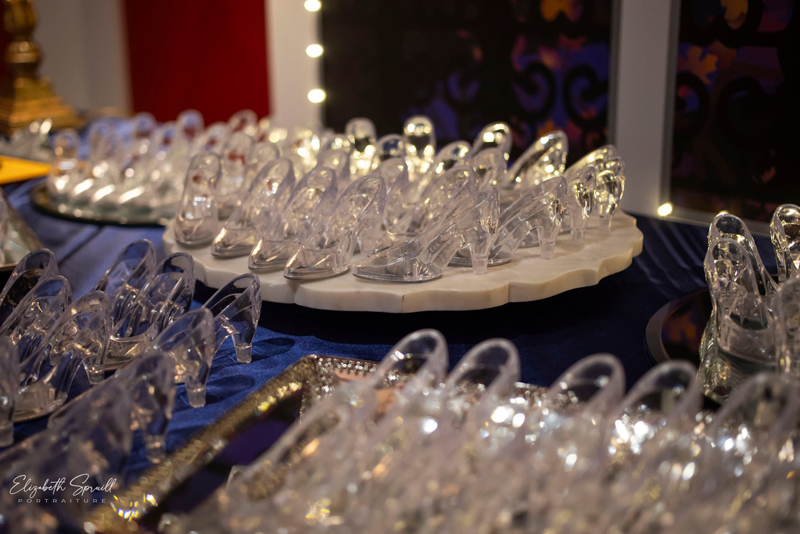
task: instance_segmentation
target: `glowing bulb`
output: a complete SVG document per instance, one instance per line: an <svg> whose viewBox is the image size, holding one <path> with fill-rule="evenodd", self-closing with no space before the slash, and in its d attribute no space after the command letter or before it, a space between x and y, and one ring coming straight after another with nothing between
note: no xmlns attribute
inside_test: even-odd
<svg viewBox="0 0 800 534"><path fill-rule="evenodd" d="M307 11L314 12L319 11L321 8L321 2L318 0L305 0L304 5L304 6Z"/></svg>
<svg viewBox="0 0 800 534"><path fill-rule="evenodd" d="M316 58L321 56L323 52L323 47L318 44L311 44L306 48L306 52L309 57Z"/></svg>
<svg viewBox="0 0 800 534"><path fill-rule="evenodd" d="M312 89L308 94L308 99L313 103L320 103L324 101L326 97L325 91L321 89Z"/></svg>
<svg viewBox="0 0 800 534"><path fill-rule="evenodd" d="M665 217L672 213L673 208L671 204L669 203L665 203L658 208L657 212L659 216L664 217Z"/></svg>
<svg viewBox="0 0 800 534"><path fill-rule="evenodd" d="M722 210L717 214L720 215L727 214L730 213L726 210Z"/></svg>

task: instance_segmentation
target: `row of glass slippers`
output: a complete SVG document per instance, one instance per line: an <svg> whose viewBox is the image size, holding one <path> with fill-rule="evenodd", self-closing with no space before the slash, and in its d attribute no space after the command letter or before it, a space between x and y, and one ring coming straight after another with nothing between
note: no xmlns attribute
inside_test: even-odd
<svg viewBox="0 0 800 534"><path fill-rule="evenodd" d="M356 249L370 256L355 267L353 274L364 279L388 282L423 282L440 278L447 265L472 266L474 274L485 274L488 267L509 262L518 248L540 244L542 258L553 259L556 239L562 230L570 230L574 245L582 246L588 221L594 212L600 217L600 232L610 232L610 222L624 191L624 163L612 145L599 148L565 170L567 142L564 132L555 131L537 140L509 170L507 164L510 136L495 135L509 127L501 123L490 125L474 145L458 141L447 146L436 155L426 173L413 177L404 151L374 159L367 175L351 181L350 172L354 143L346 136L333 137L318 155L315 168L296 181L292 160L282 157L267 163L242 195L230 218L220 223L217 189L222 166L218 155L209 152L198 154L191 160L175 225L175 239L186 247L210 246L217 257L249 256L249 269L260 272L282 270L287 278L305 280L327 278L347 272ZM481 140L493 136L505 142L496 146Z"/></svg>
<svg viewBox="0 0 800 534"><path fill-rule="evenodd" d="M713 306L710 320L705 332L701 350L710 353L717 350L733 361L770 368L777 367L800 377L800 206L785 203L776 209L770 222L770 235L778 269L777 282L767 271L748 227L742 220L732 214L722 213L716 216L709 228L707 253L704 262L706 278Z"/></svg>
<svg viewBox="0 0 800 534"><path fill-rule="evenodd" d="M162 518L164 531L205 534L273 532L434 532L629 533L796 532L800 519L795 503L800 496L800 484L794 474L800 465L798 386L786 376L764 373L739 386L728 402L715 414L701 411L702 398L694 367L687 362L669 362L653 368L625 395L625 376L619 360L605 353L587 357L568 369L541 397L526 401L516 390L520 364L516 346L504 339L488 340L471 349L448 375L447 343L436 330L421 330L410 335L394 346L368 380L345 383L309 410L273 446L190 514Z"/></svg>
<svg viewBox="0 0 800 534"><path fill-rule="evenodd" d="M195 287L194 263L192 257L183 253L173 254L157 264L155 250L151 242L142 239L124 248L89 293L74 300L69 282L58 274L58 266L51 251L43 249L30 253L20 261L0 294L0 447L13 442L13 421L22 421L49 414L65 403L74 378L84 368L92 385L102 383L106 372L121 369L132 388L145 388L135 395L137 418L147 441L148 457L156 459L163 455L165 425L152 423L155 410L171 412L171 404L162 406L174 394L141 383L151 363L129 369L125 366L145 353L158 353L169 362L169 383L185 383L189 402L193 408L205 405L205 389L214 355L226 339L232 338L238 363L248 363L261 307L260 281L254 273L239 276L217 291L201 308L189 311Z"/></svg>

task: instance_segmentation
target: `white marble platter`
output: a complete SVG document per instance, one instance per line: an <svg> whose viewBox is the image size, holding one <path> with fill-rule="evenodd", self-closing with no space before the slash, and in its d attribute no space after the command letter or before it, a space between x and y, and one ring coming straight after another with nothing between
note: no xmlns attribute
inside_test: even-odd
<svg viewBox="0 0 800 534"><path fill-rule="evenodd" d="M589 222L585 246L579 249L570 246L571 236L567 233L559 236L553 260L544 260L539 257L539 247L520 249L509 264L489 268L487 275L475 276L469 267L448 267L440 279L424 283L404 284L375 282L357 278L349 272L334 278L301 282L284 278L282 271L260 274L263 301L297 304L308 307L327 310L402 313L444 310L471 310L495 307L506 303L539 300L573 289L597 284L603 277L625 270L642 250L643 237L632 216L617 211L614 217L611 234L603 235L598 232L596 219ZM166 253L187 252L195 258L197 279L212 288L218 288L240 274L248 273L247 257L220 259L212 256L210 247L189 249L175 243L173 221L166 226L163 240ZM361 257L356 255L351 264L359 263Z"/></svg>

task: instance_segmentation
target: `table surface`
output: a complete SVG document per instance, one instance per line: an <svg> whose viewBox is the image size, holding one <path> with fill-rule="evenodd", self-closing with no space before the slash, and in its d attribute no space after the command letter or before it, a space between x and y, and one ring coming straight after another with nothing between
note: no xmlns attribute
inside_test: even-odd
<svg viewBox="0 0 800 534"><path fill-rule="evenodd" d="M702 263L707 247L707 228L638 216L637 223L644 236L643 251L626 271L607 277L595 286L573 290L541 301L508 304L494 309L464 312L424 312L402 315L376 313L322 311L291 304L264 303L253 349L253 363L245 365L236 364L232 343L227 342L215 357L207 389L207 406L197 409L189 407L184 386L178 386L175 408L168 432L167 447L170 452L184 443L191 434L212 422L262 384L305 355L311 353L380 360L397 340L419 328L437 328L448 339L451 368L475 343L500 336L514 342L520 351L522 381L547 386L571 365L587 355L604 352L614 354L623 362L629 387L651 367L645 348L645 328L650 317L667 302L705 285ZM38 179L4 187L12 203L58 260L60 272L70 281L75 298L90 290L118 252L127 244L142 237L152 241L163 258L162 229L94 225L61 220L36 212L27 195ZM134 447L127 479L138 476L148 465L141 445ZM44 428L45 419L17 425L14 438L18 441ZM775 271L775 259L768 239L758 237L757 244L768 270ZM194 306L198 306L214 292L198 283ZM85 375L80 372L71 392L71 396L89 387Z"/></svg>

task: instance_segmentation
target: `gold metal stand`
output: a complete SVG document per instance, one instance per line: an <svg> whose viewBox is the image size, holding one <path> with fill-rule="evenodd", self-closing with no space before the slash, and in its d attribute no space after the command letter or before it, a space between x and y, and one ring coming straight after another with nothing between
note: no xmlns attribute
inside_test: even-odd
<svg viewBox="0 0 800 534"><path fill-rule="evenodd" d="M7 134L24 127L37 119L52 118L54 129L79 126L83 123L72 107L63 102L54 90L48 79L39 77L38 70L42 57L41 51L32 38L37 16L32 4L33 0L4 0L4 26L12 40L6 51L5 59L10 71L10 78L5 79L0 86L0 131Z"/></svg>

